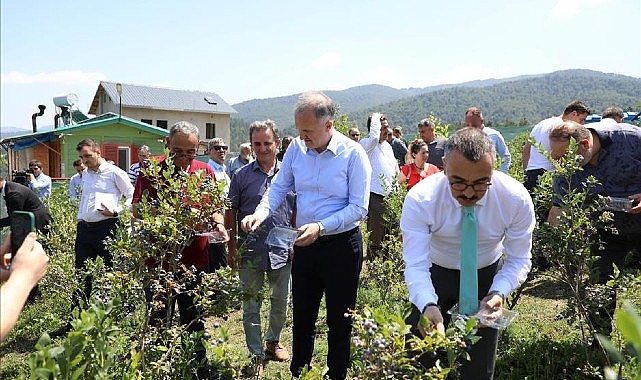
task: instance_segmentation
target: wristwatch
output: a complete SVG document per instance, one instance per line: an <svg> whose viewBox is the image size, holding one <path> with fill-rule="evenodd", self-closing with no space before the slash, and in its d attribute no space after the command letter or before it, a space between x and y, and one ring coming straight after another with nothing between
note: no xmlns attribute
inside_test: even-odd
<svg viewBox="0 0 641 380"><path fill-rule="evenodd" d="M321 222L317 222L317 223L319 227L319 236L324 236L326 233L326 231L322 223Z"/></svg>
<svg viewBox="0 0 641 380"><path fill-rule="evenodd" d="M117 211L113 211L113 215L111 216L115 217L118 217L119 215Z"/></svg>

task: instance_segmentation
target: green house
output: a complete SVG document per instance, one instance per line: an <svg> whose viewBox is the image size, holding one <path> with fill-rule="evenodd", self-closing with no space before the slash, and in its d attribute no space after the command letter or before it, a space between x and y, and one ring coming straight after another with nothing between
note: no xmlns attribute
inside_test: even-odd
<svg viewBox="0 0 641 380"><path fill-rule="evenodd" d="M140 146L146 145L150 147L152 155L160 155L164 153L165 138L168 134L167 130L137 120L111 113L107 113L100 116L50 130L14 136L4 139L0 143L8 149L9 170L21 170L27 168L30 160L35 159L43 162L43 172L55 179L62 179L71 177L75 173L72 162L79 158L75 146L85 138L92 138L100 144L102 156L107 160L111 160L126 172L131 164L138 161L137 151Z"/></svg>

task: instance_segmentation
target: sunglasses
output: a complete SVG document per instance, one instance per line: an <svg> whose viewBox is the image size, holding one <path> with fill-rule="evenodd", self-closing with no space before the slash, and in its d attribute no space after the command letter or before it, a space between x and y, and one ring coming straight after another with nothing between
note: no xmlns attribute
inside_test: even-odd
<svg viewBox="0 0 641 380"><path fill-rule="evenodd" d="M217 146L213 146L209 148L217 151L221 150L226 151L228 150L228 146L223 145L219 145Z"/></svg>

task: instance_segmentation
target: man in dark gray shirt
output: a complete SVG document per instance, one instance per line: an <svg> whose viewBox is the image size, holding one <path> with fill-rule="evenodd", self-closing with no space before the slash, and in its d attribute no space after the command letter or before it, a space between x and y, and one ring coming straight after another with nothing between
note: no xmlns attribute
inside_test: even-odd
<svg viewBox="0 0 641 380"><path fill-rule="evenodd" d="M239 229L236 223L246 216L252 214L280 167L276 154L280 141L276 127L272 120L255 121L250 126L250 140L257 159L236 171L232 179L229 192L231 207L226 214L226 226L234 231L228 245L228 261L231 267L238 266L241 285L246 295L243 305L243 324L248 348L253 357L253 365L247 368L249 376L262 375L264 369L263 362L266 356L272 360L285 361L289 360L289 353L280 343L281 332L287 316L287 307L290 283L291 265L289 249L266 245L267 234L276 226L292 226L295 203L295 195L291 191L277 210L269 216L257 230L248 234ZM269 282L271 307L268 327L264 338L266 349L263 351L263 342L260 313L261 301L260 295L266 274ZM233 237L239 232L238 241Z"/></svg>

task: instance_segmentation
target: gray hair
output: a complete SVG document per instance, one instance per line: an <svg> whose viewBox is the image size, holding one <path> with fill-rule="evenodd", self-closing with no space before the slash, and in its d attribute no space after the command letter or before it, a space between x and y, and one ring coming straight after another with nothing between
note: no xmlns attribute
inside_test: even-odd
<svg viewBox="0 0 641 380"><path fill-rule="evenodd" d="M188 135L192 134L196 134L196 135L200 141L199 128L195 125L189 122L185 121L179 121L171 126L169 130L169 139L171 140L175 134L179 132Z"/></svg>
<svg viewBox="0 0 641 380"><path fill-rule="evenodd" d="M496 158L496 152L494 144L490 138L481 130L472 127L468 127L460 130L455 133L447 139L444 145L444 153L446 157L452 152L456 151L463 155L468 160L475 162L480 161L486 154L490 154L493 164Z"/></svg>
<svg viewBox="0 0 641 380"><path fill-rule="evenodd" d="M312 109L317 120L324 122L331 120L334 120L337 108L332 99L322 92L307 92L300 95L294 111L295 115L300 114Z"/></svg>
<svg viewBox="0 0 641 380"><path fill-rule="evenodd" d="M213 138L209 141L208 146L208 148L211 148L212 146L219 145L225 145L224 140L223 138L219 137L215 138Z"/></svg>
<svg viewBox="0 0 641 380"><path fill-rule="evenodd" d="M275 122L269 119L262 121L255 121L250 124L249 131L249 137L252 142L252 136L255 131L262 131L271 130L273 134L274 141L280 141L279 132Z"/></svg>
<svg viewBox="0 0 641 380"><path fill-rule="evenodd" d="M150 153L150 149L149 146L145 145L143 145L139 148L138 152L141 153Z"/></svg>

